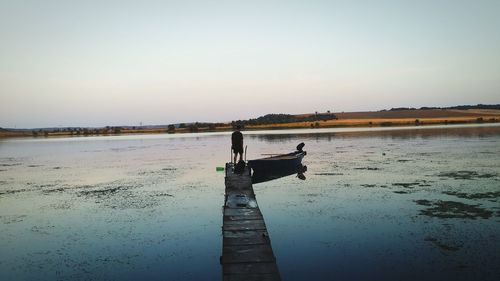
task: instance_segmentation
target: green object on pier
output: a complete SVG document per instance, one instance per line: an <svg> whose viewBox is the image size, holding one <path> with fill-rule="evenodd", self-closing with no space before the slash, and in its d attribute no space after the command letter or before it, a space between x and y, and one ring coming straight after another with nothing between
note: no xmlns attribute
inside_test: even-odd
<svg viewBox="0 0 500 281"><path fill-rule="evenodd" d="M224 171L224 167L216 167L216 171L220 172L218 171Z"/></svg>

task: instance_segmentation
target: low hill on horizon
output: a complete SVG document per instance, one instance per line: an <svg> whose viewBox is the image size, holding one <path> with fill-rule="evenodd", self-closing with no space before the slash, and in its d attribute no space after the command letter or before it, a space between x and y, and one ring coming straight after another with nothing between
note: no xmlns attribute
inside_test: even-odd
<svg viewBox="0 0 500 281"><path fill-rule="evenodd" d="M414 118L442 118L476 116L500 115L500 110L468 109L464 110L452 109L409 109L407 110L395 110L377 111L355 112L347 112L335 113L339 120L344 119L372 119L374 118L379 119Z"/></svg>
<svg viewBox="0 0 500 281"><path fill-rule="evenodd" d="M130 125L97 127L93 126L83 127L76 127L72 126L64 127L19 128L0 128L1 135L21 135L27 132L37 131L41 133L45 131L62 131L90 129L112 129L141 130L154 129L158 130L167 129L172 126L176 128L185 128L195 126L199 128L208 127L217 127L230 126L239 123L245 125L260 125L279 124L303 122L311 122L331 120L362 119L384 119L421 118L442 118L465 117L500 116L500 104L479 104L475 105L465 105L446 107L432 107L410 108L401 107L374 111L342 112L321 112L297 114L273 113L258 117L244 120L237 120L226 122L188 122L165 125L155 125L133 126Z"/></svg>
<svg viewBox="0 0 500 281"><path fill-rule="evenodd" d="M447 107L432 107L410 108L401 107L374 111L339 112L328 112L325 114L333 114L338 120L347 119L389 119L412 118L436 118L459 117L465 117L469 116L471 117L495 115L500 115L500 104L487 105L481 104L476 105L466 105ZM297 114L293 116L305 117L309 117L326 113L313 113Z"/></svg>

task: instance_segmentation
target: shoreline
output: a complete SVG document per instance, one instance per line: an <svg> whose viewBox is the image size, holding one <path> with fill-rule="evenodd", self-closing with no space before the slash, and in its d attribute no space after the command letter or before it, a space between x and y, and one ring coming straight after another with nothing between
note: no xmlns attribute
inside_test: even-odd
<svg viewBox="0 0 500 281"><path fill-rule="evenodd" d="M433 125L481 124L494 123L500 123L500 115L492 115L486 116L476 116L440 118L367 118L345 119L305 122L258 125L248 125L244 127L244 131L276 130L299 129L356 128L369 128L378 127L382 128L395 127L406 127L410 126L419 127L423 127ZM96 133L91 130L86 134L63 131L56 132L52 131L34 134L30 131L0 131L0 138L42 138L61 137L110 136L148 134L174 134L197 133L220 132L228 132L234 129L228 122L225 126L214 128L216 129L202 128L193 131L188 128L176 128L173 132L172 130L155 128L153 129L123 129L118 133Z"/></svg>

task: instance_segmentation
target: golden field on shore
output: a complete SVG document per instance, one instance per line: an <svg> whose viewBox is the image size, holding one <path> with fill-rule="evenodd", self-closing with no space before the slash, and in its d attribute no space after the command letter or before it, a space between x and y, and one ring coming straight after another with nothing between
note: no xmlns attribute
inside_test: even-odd
<svg viewBox="0 0 500 281"><path fill-rule="evenodd" d="M302 122L279 124L263 125L247 126L246 129L253 129L257 130L266 129L276 129L299 128L306 128L310 127L321 128L348 127L359 127L382 126L400 126L423 125L450 124L459 124L489 122L500 122L500 116L486 116L482 117L458 117L436 118L384 118L362 119L344 119L310 122ZM482 118L482 120L478 120L478 118Z"/></svg>
<svg viewBox="0 0 500 281"><path fill-rule="evenodd" d="M282 129L299 128L312 128L357 127L384 126L400 126L450 124L476 123L481 122L500 122L500 110L484 110L480 109L464 110L452 110L430 109L428 110L414 110L386 111L333 113L339 118L336 120L332 120L309 122L301 122L278 124L254 125L246 126L245 129L250 130ZM304 114L303 116L312 115L310 114Z"/></svg>
<svg viewBox="0 0 500 281"><path fill-rule="evenodd" d="M267 130L282 129L315 128L355 127L388 126L414 126L444 124L458 124L492 122L500 122L500 110L483 110L479 109L463 110L452 110L430 109L427 110L376 111L366 112L346 112L334 113L338 119L334 120L286 123L279 124L249 125L245 126L245 130ZM177 128L173 131L169 131L165 128L153 128L123 129L118 133L90 133L85 135L106 135L129 134L150 134L173 133L179 133L225 131L229 131L233 130L231 123L225 123L224 126L219 126L214 129L204 128L198 128L194 131L189 128ZM35 136L31 131L16 131L0 130L0 137L31 137ZM42 137L50 136L79 136L83 135L65 131L50 131L36 134ZM310 114L305 114L301 116L312 115Z"/></svg>

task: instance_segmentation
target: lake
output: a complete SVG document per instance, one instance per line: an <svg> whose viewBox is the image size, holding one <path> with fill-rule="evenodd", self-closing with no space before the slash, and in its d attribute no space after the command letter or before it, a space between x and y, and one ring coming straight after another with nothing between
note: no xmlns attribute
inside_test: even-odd
<svg viewBox="0 0 500 281"><path fill-rule="evenodd" d="M249 159L260 158L261 154L291 152L302 141L308 153L303 162L308 168L305 182L293 176L253 185L262 214L263 213L283 280L445 280L500 280L500 125L448 126L431 127L343 129L316 129L244 132ZM224 173L215 170L230 160L230 133L209 133L205 134L146 135L93 137L0 139L0 280L221 280L222 210L224 199Z"/></svg>

